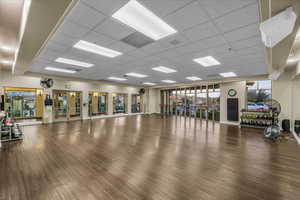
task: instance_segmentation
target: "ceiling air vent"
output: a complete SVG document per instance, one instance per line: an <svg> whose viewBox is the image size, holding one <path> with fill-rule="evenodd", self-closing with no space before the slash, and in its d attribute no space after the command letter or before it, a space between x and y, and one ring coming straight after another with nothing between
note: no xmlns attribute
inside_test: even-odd
<svg viewBox="0 0 300 200"><path fill-rule="evenodd" d="M154 42L154 40L138 32L135 32L131 34L122 39L121 40L121 41L134 47L139 48L143 47L153 42Z"/></svg>

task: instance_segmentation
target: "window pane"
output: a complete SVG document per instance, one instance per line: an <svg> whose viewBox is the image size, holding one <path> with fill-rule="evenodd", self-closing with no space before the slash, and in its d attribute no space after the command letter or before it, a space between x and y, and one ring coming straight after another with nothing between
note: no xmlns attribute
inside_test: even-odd
<svg viewBox="0 0 300 200"><path fill-rule="evenodd" d="M259 88L257 89L271 89L271 80L264 80L262 81L258 81L258 84Z"/></svg>

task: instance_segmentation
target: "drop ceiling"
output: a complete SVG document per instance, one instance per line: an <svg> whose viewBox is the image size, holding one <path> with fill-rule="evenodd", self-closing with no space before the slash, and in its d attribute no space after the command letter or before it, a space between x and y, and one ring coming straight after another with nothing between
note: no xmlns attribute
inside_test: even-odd
<svg viewBox="0 0 300 200"><path fill-rule="evenodd" d="M54 75L67 76L95 80L105 80L109 77L122 77L126 74L132 72L149 75L145 78L128 77L126 83L140 85L144 82L150 82L162 84L161 80L173 80L178 83L191 82L185 77L196 76L204 80L211 80L211 75L226 72L234 72L239 76L250 76L266 74L267 70L265 51L260 38L259 27L259 16L258 1L252 0L137 0L143 5L177 30L177 33L138 48L121 41L136 31L112 18L112 14L126 4L129 0L81 0L71 11L40 53L34 60L29 68L30 72ZM113 58L109 58L79 50L72 47L80 40L85 40L123 53L123 55ZM83 68L54 62L59 57L77 60L94 64L96 66L89 68ZM207 56L213 56L222 64L210 67L204 67L194 62L193 59ZM45 66L59 67L67 69L71 68L81 70L76 74L68 74L46 71ZM175 69L177 73L166 74L152 70L152 67L163 66Z"/></svg>

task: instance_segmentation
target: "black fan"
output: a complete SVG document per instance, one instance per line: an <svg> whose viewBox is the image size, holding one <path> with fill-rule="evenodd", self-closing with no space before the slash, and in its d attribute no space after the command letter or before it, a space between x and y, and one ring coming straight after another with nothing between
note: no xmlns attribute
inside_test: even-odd
<svg viewBox="0 0 300 200"><path fill-rule="evenodd" d="M144 94L145 93L145 89L143 88L142 87L139 91L139 94Z"/></svg>
<svg viewBox="0 0 300 200"><path fill-rule="evenodd" d="M46 89L51 88L52 87L54 82L53 83L53 79L49 78L42 78L40 82L41 87L42 87Z"/></svg>

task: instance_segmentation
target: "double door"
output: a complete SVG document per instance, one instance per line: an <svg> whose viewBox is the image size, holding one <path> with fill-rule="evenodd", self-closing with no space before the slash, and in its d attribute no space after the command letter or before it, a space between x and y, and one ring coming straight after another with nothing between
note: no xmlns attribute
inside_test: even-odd
<svg viewBox="0 0 300 200"><path fill-rule="evenodd" d="M74 91L53 90L53 95L54 105L53 103L54 111L54 121L61 121L77 119L81 119L82 115L82 109L81 105L82 99L82 92Z"/></svg>

